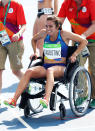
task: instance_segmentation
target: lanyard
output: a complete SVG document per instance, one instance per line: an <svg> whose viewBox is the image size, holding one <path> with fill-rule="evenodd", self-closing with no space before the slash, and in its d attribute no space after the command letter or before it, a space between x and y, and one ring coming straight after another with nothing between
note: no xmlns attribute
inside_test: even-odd
<svg viewBox="0 0 95 131"><path fill-rule="evenodd" d="M8 11L10 6L11 0L9 0L7 8L4 19L4 27L6 23L6 19Z"/></svg>

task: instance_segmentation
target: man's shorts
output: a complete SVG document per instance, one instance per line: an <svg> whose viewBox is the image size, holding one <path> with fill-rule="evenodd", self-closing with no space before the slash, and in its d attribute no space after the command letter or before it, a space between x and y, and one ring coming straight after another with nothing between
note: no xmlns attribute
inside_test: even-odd
<svg viewBox="0 0 95 131"><path fill-rule="evenodd" d="M17 42L13 42L9 44L5 45L7 46L2 46L0 43L0 69L3 69L1 70L5 69L5 64L7 56L9 57L10 65L11 69L14 70L18 70L22 68L22 61L21 63L23 52L24 54L24 47L23 40L21 40Z"/></svg>

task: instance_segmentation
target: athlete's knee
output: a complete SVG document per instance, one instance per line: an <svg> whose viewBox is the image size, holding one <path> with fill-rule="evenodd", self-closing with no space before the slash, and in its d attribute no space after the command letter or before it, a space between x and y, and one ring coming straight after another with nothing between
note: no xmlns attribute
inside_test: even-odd
<svg viewBox="0 0 95 131"><path fill-rule="evenodd" d="M54 72L53 69L54 68L48 68L46 72L46 74L50 74Z"/></svg>
<svg viewBox="0 0 95 131"><path fill-rule="evenodd" d="M27 69L24 75L26 76L30 76L32 72L32 70L28 69Z"/></svg>
<svg viewBox="0 0 95 131"><path fill-rule="evenodd" d="M33 75L34 74L37 72L33 69L27 69L26 73L25 71L25 76L31 78Z"/></svg>

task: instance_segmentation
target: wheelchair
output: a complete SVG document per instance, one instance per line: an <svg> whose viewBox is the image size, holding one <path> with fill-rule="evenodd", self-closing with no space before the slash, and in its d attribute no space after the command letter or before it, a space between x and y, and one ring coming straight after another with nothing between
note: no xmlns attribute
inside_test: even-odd
<svg viewBox="0 0 95 131"><path fill-rule="evenodd" d="M91 86L92 88L91 80L90 76L88 72L85 68L86 67L79 66L79 61L77 60L73 63L70 62L68 58L70 57L72 53L76 50L77 47L73 46L69 46L68 51L66 66L65 73L64 71L64 76L60 78L55 78L55 82L51 95L49 105L49 107L51 111L55 111L56 109L56 105L59 101L60 105L59 106L60 115L60 119L62 120L64 119L66 115L66 111L64 103L64 101L70 100L69 101L72 112L76 115L74 116L80 117L86 114L90 102L91 96ZM23 109L24 109L24 113L25 117L29 117L30 115L30 111L32 111L34 113L39 113L43 111L43 107L42 106L39 102L39 100L42 96L43 98L45 93L45 89L46 79L44 78L40 78L38 79L31 79L26 90L26 91L23 92L21 96L21 99L19 107ZM37 60L32 59L31 63L29 65L29 69L31 66L37 66L42 64L43 63L43 59L40 57L39 56ZM62 85L61 89L62 91L62 88L66 88L68 91L68 97L63 94L58 90L60 85ZM60 98L59 100L57 99Z"/></svg>

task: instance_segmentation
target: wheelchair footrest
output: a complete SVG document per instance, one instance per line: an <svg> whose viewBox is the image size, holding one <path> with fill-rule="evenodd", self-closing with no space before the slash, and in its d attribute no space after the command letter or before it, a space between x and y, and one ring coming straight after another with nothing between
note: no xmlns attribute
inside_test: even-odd
<svg viewBox="0 0 95 131"><path fill-rule="evenodd" d="M27 92L23 92L21 96L20 105L19 103L19 108L24 109L27 104L29 99L34 99L43 97L45 93L45 90L42 91L36 94L32 95Z"/></svg>
<svg viewBox="0 0 95 131"><path fill-rule="evenodd" d="M30 99L40 98L44 96L45 92L45 90L42 91L36 94L30 94L27 92L25 92L21 95L24 97L26 97Z"/></svg>
<svg viewBox="0 0 95 131"><path fill-rule="evenodd" d="M40 98L44 96L45 94L45 90L42 91L38 93L33 95L29 94L28 93L28 98L31 99Z"/></svg>

